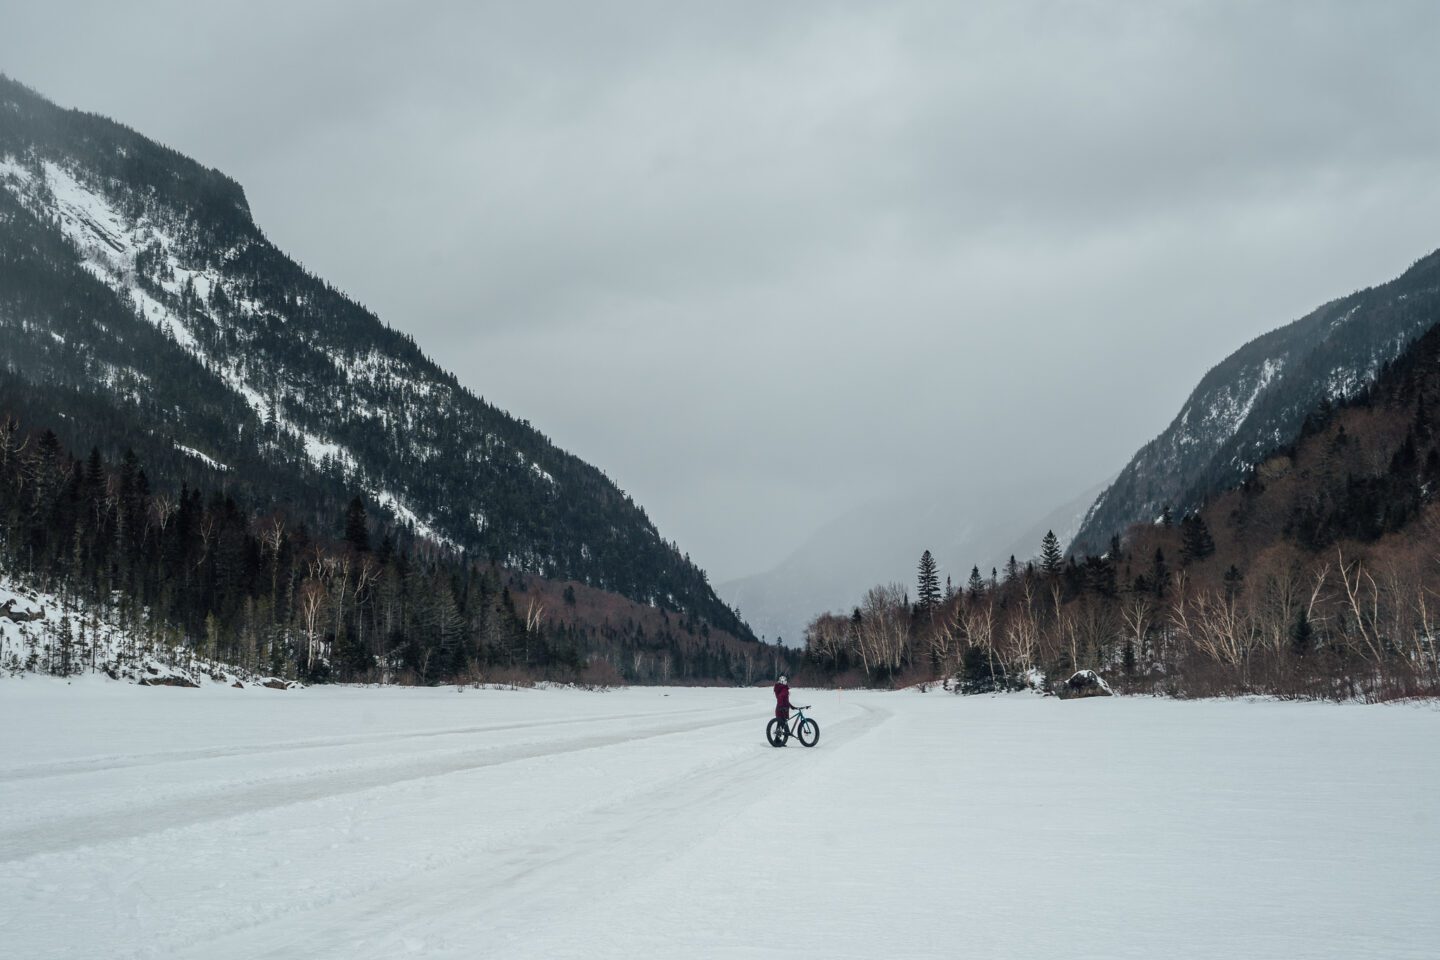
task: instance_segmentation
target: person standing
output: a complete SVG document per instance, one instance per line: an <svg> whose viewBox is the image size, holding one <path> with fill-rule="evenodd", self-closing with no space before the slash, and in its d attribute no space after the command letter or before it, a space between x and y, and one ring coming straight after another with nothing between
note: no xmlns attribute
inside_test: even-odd
<svg viewBox="0 0 1440 960"><path fill-rule="evenodd" d="M775 717L783 724L787 723L791 709L788 681L786 675L781 675L773 688L776 699Z"/></svg>

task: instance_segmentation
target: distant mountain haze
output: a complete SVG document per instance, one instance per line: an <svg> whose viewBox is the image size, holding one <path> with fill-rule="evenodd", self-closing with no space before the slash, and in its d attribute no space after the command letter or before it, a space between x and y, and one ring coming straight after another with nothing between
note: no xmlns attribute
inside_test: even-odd
<svg viewBox="0 0 1440 960"><path fill-rule="evenodd" d="M744 617L756 634L794 646L802 644L805 625L818 613L849 610L869 586L897 582L913 592L916 566L922 553L929 548L939 564L941 582L948 576L958 589L976 565L987 576L1014 555L1022 563L1037 554L1042 536L1052 527L1060 538L1071 537L1100 487L1092 485L1051 512L1035 517L1032 505L1046 496L1045 489L1065 483L1065 477L1030 478L1001 489L984 489L989 479L978 472L946 491L929 491L912 499L875 501L828 524L779 565L769 571L720 583L716 591Z"/></svg>

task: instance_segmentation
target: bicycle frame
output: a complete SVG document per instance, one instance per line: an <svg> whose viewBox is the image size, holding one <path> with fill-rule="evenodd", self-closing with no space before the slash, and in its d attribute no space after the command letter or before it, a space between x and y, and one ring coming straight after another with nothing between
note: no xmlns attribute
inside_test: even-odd
<svg viewBox="0 0 1440 960"><path fill-rule="evenodd" d="M798 732L801 724L805 720L804 711L805 707L792 707L792 715L783 722L788 737L798 737Z"/></svg>

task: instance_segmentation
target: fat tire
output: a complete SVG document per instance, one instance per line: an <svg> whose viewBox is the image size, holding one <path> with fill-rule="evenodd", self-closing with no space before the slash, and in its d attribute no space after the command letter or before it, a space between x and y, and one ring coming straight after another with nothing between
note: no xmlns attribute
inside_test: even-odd
<svg viewBox="0 0 1440 960"><path fill-rule="evenodd" d="M801 723L797 732L798 738L803 745L808 748L813 747L818 743L819 737L819 728L816 722L807 718Z"/></svg>
<svg viewBox="0 0 1440 960"><path fill-rule="evenodd" d="M766 728L766 737L771 746L777 748L785 746L788 738L788 728L777 718L772 718Z"/></svg>

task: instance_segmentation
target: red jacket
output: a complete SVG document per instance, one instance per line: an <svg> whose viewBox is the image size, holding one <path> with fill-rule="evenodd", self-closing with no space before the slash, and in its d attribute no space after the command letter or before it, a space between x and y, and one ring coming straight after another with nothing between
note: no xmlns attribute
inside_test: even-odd
<svg viewBox="0 0 1440 960"><path fill-rule="evenodd" d="M777 702L775 714L778 719L788 719L791 708L789 697L789 687L783 683L777 682L773 687Z"/></svg>

